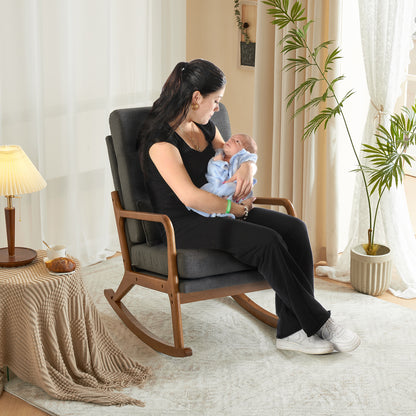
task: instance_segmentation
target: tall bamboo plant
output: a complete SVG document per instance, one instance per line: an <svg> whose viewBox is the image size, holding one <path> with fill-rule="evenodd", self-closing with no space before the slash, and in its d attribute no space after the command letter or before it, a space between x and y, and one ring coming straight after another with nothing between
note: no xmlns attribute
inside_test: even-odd
<svg viewBox="0 0 416 416"><path fill-rule="evenodd" d="M368 243L363 245L368 255L376 255L378 247L374 242L377 216L383 194L388 190L402 182L404 175L404 168L406 164L410 166L414 158L405 152L410 145L416 144L416 104L410 108L403 107L401 114L393 114L390 118L390 125L389 129L381 125L377 128L375 146L364 144L362 148L365 162L361 161L353 140L350 131L343 109L346 101L353 93L352 89L340 98L335 91L335 85L344 79L344 75L331 79L334 63L341 58L341 51L339 47L334 47L332 39L311 47L307 41L307 33L313 22L305 17L305 10L300 1L293 1L290 7L290 0L268 0L262 2L271 7L267 11L273 18L272 23L281 30L288 29L281 42L283 55L288 55L287 63L284 67L284 71L304 72L308 70L310 74L318 74L314 76L309 76L287 96L287 107L296 103L299 98L304 97L308 94L308 100L295 110L293 117L308 109L317 108L316 115L305 125L302 139L308 138L321 127L326 128L328 123L332 118L341 117L357 163L357 169L363 180L366 195L369 218L368 237ZM374 209L371 199L372 194L376 194L376 203Z"/></svg>

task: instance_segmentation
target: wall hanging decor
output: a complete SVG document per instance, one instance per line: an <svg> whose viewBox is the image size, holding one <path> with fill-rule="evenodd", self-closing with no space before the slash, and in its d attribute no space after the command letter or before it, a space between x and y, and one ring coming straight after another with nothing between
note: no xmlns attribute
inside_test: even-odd
<svg viewBox="0 0 416 416"><path fill-rule="evenodd" d="M239 60L240 65L255 67L255 49L256 45L255 41L256 31L257 9L257 0L234 0L234 10L235 18L239 32Z"/></svg>

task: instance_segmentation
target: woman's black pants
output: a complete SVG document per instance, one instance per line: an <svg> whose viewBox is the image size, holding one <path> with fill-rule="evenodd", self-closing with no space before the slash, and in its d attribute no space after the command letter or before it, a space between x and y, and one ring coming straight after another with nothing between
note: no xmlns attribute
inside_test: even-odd
<svg viewBox="0 0 416 416"><path fill-rule="evenodd" d="M277 338L284 338L303 328L309 337L316 333L329 317L330 313L314 298L313 269L313 262L309 239L305 224L300 220L282 213L261 208L252 208L246 221L222 217L208 218L192 212L184 217L173 219L177 248L210 249L216 249L226 251L244 263L257 268L275 291L276 313L279 317L277 329Z"/></svg>

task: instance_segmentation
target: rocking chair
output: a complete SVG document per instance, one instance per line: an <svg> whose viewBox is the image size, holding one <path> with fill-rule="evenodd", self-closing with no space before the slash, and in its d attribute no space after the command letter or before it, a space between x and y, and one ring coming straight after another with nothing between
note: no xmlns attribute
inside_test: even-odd
<svg viewBox="0 0 416 416"><path fill-rule="evenodd" d="M251 300L245 293L271 288L259 272L251 267L238 261L229 254L217 250L177 249L175 245L175 232L169 216L153 213L145 187L138 156L138 140L140 128L150 108L117 109L110 114L110 124L111 136L107 136L106 140L115 189L112 193L112 198L124 266L124 275L117 290L105 289L104 293L111 306L131 331L145 343L157 351L172 356L192 356L192 349L184 346L181 305L189 302L230 296L240 305L258 319L273 327L277 325L277 316L267 311ZM136 285L145 287L168 294L170 303L174 345L170 345L157 337L132 315L122 301L123 297ZM212 118L226 141L232 135L226 107L221 103L220 110ZM296 216L292 203L285 198L265 198L257 197L255 203L268 206L275 205L283 206L289 215ZM158 223L164 227L168 244L163 244Z"/></svg>

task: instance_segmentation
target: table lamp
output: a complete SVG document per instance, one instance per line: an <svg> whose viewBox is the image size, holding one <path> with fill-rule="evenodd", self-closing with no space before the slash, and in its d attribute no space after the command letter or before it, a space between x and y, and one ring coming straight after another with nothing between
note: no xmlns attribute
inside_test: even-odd
<svg viewBox="0 0 416 416"><path fill-rule="evenodd" d="M12 267L24 265L30 263L36 258L37 254L35 250L29 248L19 247L15 247L15 209L11 200L18 195L39 191L45 187L47 183L19 145L0 145L0 195L6 196L7 202L5 209L6 228L8 247L4 248L0 248L0 267Z"/></svg>

